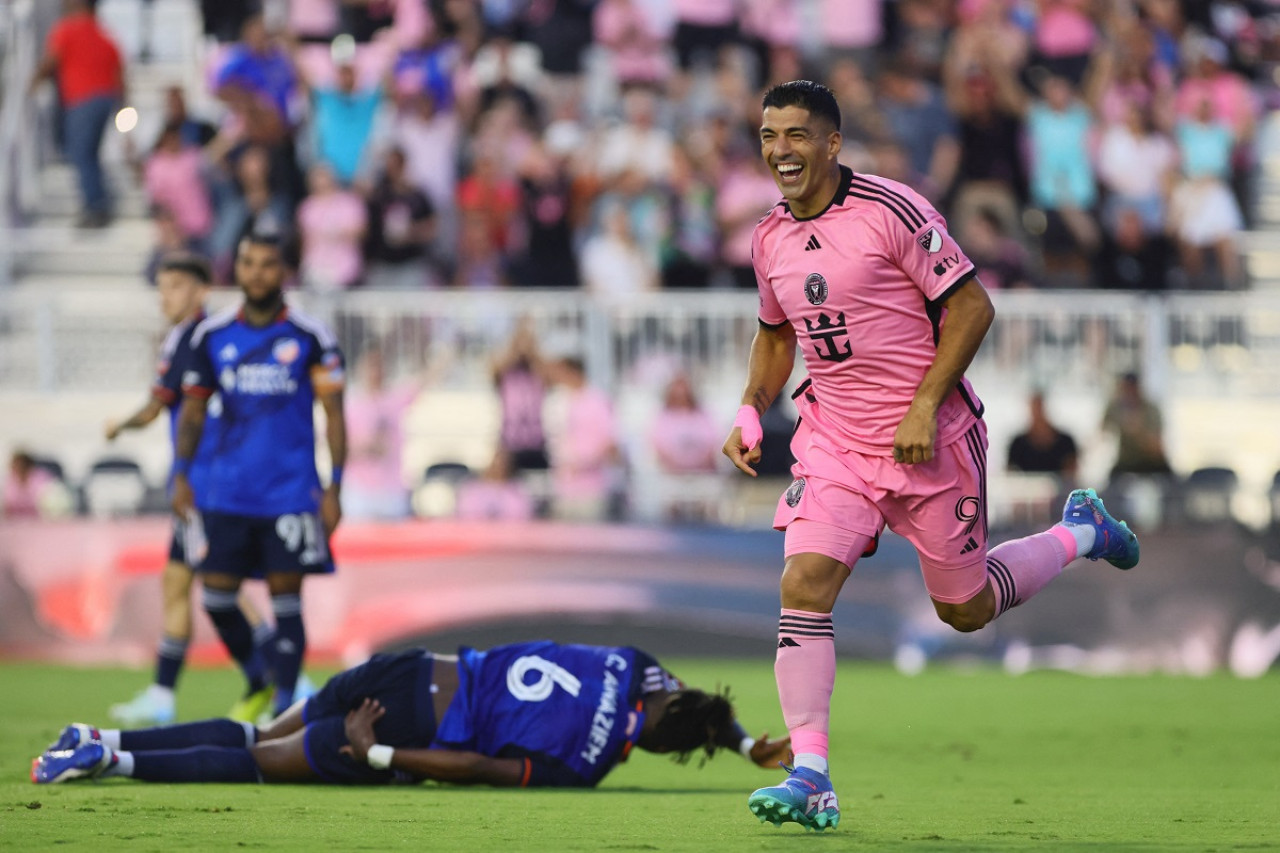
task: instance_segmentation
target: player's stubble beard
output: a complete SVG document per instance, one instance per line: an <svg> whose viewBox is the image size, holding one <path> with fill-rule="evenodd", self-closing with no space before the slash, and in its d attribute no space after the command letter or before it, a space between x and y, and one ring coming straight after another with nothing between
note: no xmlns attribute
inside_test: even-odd
<svg viewBox="0 0 1280 853"><path fill-rule="evenodd" d="M275 315L283 305L283 291L281 287L276 287L261 296L255 298L246 291L244 295L245 305L249 312L260 317L270 317Z"/></svg>

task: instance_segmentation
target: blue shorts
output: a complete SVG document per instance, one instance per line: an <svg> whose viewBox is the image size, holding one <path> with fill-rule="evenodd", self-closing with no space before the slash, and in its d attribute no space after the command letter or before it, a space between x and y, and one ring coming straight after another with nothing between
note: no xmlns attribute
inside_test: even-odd
<svg viewBox="0 0 1280 853"><path fill-rule="evenodd" d="M326 535L317 513L295 513L272 517L244 516L205 510L201 512L207 547L206 555L196 568L203 572L227 574L247 579L260 579L271 573L331 573L335 571Z"/></svg>
<svg viewBox="0 0 1280 853"><path fill-rule="evenodd" d="M309 766L325 781L346 784L380 784L415 781L406 774L388 769L378 770L340 753L340 748L348 744L345 732L345 716L366 698L376 698L387 711L375 725L377 743L398 748L428 748L434 739L437 727L431 690L434 659L432 655L419 649L393 654L376 654L363 664L335 675L303 707L303 718L305 723L304 748Z"/></svg>

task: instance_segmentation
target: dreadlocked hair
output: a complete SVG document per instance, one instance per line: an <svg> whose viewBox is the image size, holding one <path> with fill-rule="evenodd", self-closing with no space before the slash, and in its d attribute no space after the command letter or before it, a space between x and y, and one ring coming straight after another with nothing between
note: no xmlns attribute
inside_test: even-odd
<svg viewBox="0 0 1280 853"><path fill-rule="evenodd" d="M695 752L702 751L700 765L713 755L718 747L723 745L723 733L733 727L734 713L728 688L712 693L690 688L685 688L675 692L666 705L661 718L655 726L652 735L652 742L664 751L673 753L672 759L679 764L687 763Z"/></svg>

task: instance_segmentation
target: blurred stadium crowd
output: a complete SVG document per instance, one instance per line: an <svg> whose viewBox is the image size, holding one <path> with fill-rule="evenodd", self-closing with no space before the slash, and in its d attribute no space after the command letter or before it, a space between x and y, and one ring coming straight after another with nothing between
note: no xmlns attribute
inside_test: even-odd
<svg viewBox="0 0 1280 853"><path fill-rule="evenodd" d="M990 289L1062 286L1154 290L1243 286L1233 235L1247 224L1256 119L1279 101L1280 9L1268 2L1003 0L239 0L203 3L208 91L222 107L217 115L194 115L175 88L158 139L140 145L138 163L155 213L161 250L185 245L210 252L225 277L236 237L250 228L274 227L297 236L302 286L326 291L357 287L580 287L612 297L661 288L752 288L750 230L778 194L758 155L759 93L771 83L804 76L826 82L839 96L847 165L908 182L943 210Z"/></svg>

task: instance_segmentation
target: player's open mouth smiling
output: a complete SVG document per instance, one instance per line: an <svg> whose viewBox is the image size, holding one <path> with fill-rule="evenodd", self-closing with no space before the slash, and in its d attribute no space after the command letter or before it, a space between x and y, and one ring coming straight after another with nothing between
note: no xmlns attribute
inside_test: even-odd
<svg viewBox="0 0 1280 853"><path fill-rule="evenodd" d="M790 184L798 183L804 168L802 163L787 162L779 163L775 167L780 179L783 183Z"/></svg>

